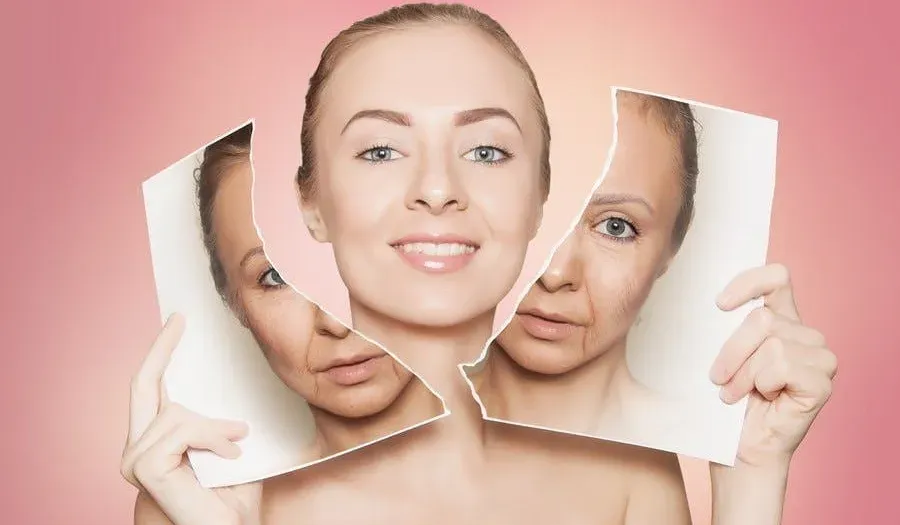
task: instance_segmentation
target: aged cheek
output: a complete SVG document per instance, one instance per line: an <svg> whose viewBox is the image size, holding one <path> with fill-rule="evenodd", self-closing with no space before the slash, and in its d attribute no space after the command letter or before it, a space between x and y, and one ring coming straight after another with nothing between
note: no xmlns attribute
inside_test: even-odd
<svg viewBox="0 0 900 525"><path fill-rule="evenodd" d="M310 362L311 354L308 342L301 340L286 344L291 338L291 334L287 334L286 336L277 341L274 341L270 347L271 351L269 358L272 361L282 370L286 372L297 373L304 375L308 373L311 369Z"/></svg>
<svg viewBox="0 0 900 525"><path fill-rule="evenodd" d="M287 369L308 369L308 349L313 330L310 308L305 302L297 304L292 301L282 301L274 301L272 306L275 311L271 312L264 308L249 308L247 317L250 330L259 345L268 359L276 362L278 366Z"/></svg>
<svg viewBox="0 0 900 525"><path fill-rule="evenodd" d="M618 335L627 332L642 306L649 288L641 279L636 279L634 272L611 272L598 279L600 289L591 294L596 316L605 321L606 329L612 333Z"/></svg>

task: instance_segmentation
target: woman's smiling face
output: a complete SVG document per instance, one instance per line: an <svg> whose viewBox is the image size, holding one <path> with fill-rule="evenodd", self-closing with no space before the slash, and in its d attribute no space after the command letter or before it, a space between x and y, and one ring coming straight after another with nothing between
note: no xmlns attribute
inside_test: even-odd
<svg viewBox="0 0 900 525"><path fill-rule="evenodd" d="M533 87L521 67L495 42L479 30L462 25L431 24L392 30L364 38L343 56L324 87L315 132L315 192L303 201L305 221L316 238L332 243L337 264L355 306L404 323L427 326L453 326L491 312L512 287L521 270L525 252L540 223L542 205L541 158L543 140Z"/></svg>

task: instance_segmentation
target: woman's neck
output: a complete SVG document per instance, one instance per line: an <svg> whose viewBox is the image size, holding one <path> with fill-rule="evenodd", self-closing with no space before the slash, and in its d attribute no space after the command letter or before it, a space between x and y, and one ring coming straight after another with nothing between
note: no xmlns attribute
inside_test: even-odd
<svg viewBox="0 0 900 525"><path fill-rule="evenodd" d="M317 448L320 456L325 457L385 438L400 431L420 425L444 413L442 404L422 382L412 378L395 400L383 410L375 414L360 418L350 418L339 416L311 406L317 434Z"/></svg>
<svg viewBox="0 0 900 525"><path fill-rule="evenodd" d="M619 419L621 415L622 389L631 387L633 382L625 362L625 341L621 340L596 358L564 374L548 375L531 372L519 366L497 345L493 343L484 367L473 380L484 404L490 408L488 415L493 418L586 434L594 434L606 421Z"/></svg>
<svg viewBox="0 0 900 525"><path fill-rule="evenodd" d="M352 320L354 329L369 338L376 341L405 364L442 398L452 417L441 425L443 434L449 434L454 439L463 440L467 437L481 440L483 428L480 407L474 399L468 383L460 371L458 365L474 361L480 354L492 333L494 311L487 312L475 319L464 324L438 328L402 323L379 314L356 303L351 299Z"/></svg>

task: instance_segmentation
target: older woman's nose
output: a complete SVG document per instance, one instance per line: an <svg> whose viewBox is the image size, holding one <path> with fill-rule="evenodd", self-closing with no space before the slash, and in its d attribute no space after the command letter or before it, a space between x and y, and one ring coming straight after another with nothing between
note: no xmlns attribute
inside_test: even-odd
<svg viewBox="0 0 900 525"><path fill-rule="evenodd" d="M337 319L321 309L317 309L317 312L315 322L315 329L318 334L332 337L340 339L346 338L350 333L350 329L343 324Z"/></svg>
<svg viewBox="0 0 900 525"><path fill-rule="evenodd" d="M552 257L549 265L539 279L537 283L548 292L552 293L564 291L576 291L581 287L583 274L582 265L577 243L574 235L570 235L559 247Z"/></svg>

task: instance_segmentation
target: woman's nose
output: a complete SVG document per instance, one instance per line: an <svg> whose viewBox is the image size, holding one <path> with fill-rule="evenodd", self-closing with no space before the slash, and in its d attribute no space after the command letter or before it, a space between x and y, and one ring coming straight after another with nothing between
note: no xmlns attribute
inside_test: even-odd
<svg viewBox="0 0 900 525"><path fill-rule="evenodd" d="M577 241L573 233L559 247L552 257L549 265L539 279L537 283L550 293L562 291L577 291L581 286L583 278L583 269Z"/></svg>
<svg viewBox="0 0 900 525"><path fill-rule="evenodd" d="M315 329L318 334L333 337L339 339L345 339L350 333L350 329L343 324L337 319L324 311L318 307L315 322Z"/></svg>
<svg viewBox="0 0 900 525"><path fill-rule="evenodd" d="M461 211L466 209L469 204L465 189L459 174L454 168L452 160L440 153L433 152L424 155L415 178L407 194L406 205L411 210L422 209L434 215L438 215L450 211Z"/></svg>

